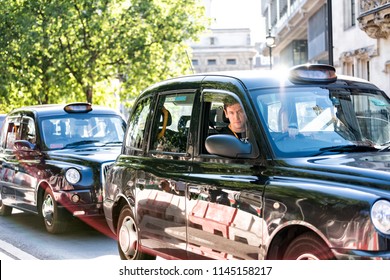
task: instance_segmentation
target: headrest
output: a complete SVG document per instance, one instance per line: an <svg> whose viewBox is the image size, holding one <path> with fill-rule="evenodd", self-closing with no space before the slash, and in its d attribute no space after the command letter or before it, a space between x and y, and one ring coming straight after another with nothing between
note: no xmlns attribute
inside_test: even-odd
<svg viewBox="0 0 390 280"><path fill-rule="evenodd" d="M188 116L185 115L181 116L178 122L178 129L181 130L185 130L183 129L187 128L187 124L191 117L192 116Z"/></svg>

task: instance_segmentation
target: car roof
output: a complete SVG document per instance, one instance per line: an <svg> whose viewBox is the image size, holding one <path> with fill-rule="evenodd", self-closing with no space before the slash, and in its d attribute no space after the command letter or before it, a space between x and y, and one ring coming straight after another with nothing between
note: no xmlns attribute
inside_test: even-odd
<svg viewBox="0 0 390 280"><path fill-rule="evenodd" d="M23 111L26 112L31 112L40 117L51 116L60 115L64 115L69 114L64 109L64 107L69 104L44 104L42 105L26 106L15 109L10 112L10 114ZM92 111L86 113L86 114L90 113L95 114L113 114L120 115L120 113L113 109L107 107L96 105L92 105Z"/></svg>
<svg viewBox="0 0 390 280"><path fill-rule="evenodd" d="M306 86L331 85L338 86L356 86L369 88L378 90L379 88L367 80L355 77L343 75L337 75L337 80L330 83L309 82L303 83L295 83L289 80L289 70L238 70L236 71L226 71L202 73L186 75L181 76L165 80L155 84L144 90L144 92L154 88L167 86L172 84L177 85L180 83L202 83L206 78L208 82L213 80L217 81L221 81L221 78L234 79L241 82L248 90L264 88L278 88L282 86L286 87L299 85Z"/></svg>

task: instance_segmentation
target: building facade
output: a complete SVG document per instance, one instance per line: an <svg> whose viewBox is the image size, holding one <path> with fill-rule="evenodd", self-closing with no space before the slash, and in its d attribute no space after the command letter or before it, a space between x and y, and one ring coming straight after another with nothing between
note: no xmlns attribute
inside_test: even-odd
<svg viewBox="0 0 390 280"><path fill-rule="evenodd" d="M374 83L390 94L390 60L389 56L390 42L389 36L390 30L390 0L384 0L262 0L262 14L265 18L265 27L275 38L275 45L272 49L274 65L286 67L304 63L330 63L336 67L337 73L350 75L366 79ZM269 54L269 49L264 43L260 47L260 52L265 55Z"/></svg>
<svg viewBox="0 0 390 280"><path fill-rule="evenodd" d="M194 73L218 71L243 70L249 70L253 68L254 58L256 54L256 49L251 43L250 32L250 28L239 28L237 29L210 29L202 36L200 41L196 43L191 43L192 55L192 64Z"/></svg>
<svg viewBox="0 0 390 280"><path fill-rule="evenodd" d="M191 60L194 73L220 71L243 70L249 70L256 67L256 61L259 63L255 45L252 41L250 28L244 24L240 23L235 23L229 22L229 25L221 23L220 12L220 7L212 0L203 0L205 8L206 16L212 19L210 27L200 38L199 42L190 42L191 52Z"/></svg>

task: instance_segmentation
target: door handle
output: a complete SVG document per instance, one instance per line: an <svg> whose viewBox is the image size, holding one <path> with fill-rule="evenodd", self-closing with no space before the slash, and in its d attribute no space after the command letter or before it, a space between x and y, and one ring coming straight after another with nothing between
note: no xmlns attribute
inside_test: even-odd
<svg viewBox="0 0 390 280"><path fill-rule="evenodd" d="M141 190L143 190L144 189L146 185L146 181L145 179L141 179L137 178L136 181L136 187L137 187Z"/></svg>
<svg viewBox="0 0 390 280"><path fill-rule="evenodd" d="M141 185L146 185L146 180L144 179L137 178L136 183L136 184Z"/></svg>
<svg viewBox="0 0 390 280"><path fill-rule="evenodd" d="M198 186L196 185L187 184L187 196L188 200L194 199L193 198L193 196L198 196L200 194L200 190Z"/></svg>

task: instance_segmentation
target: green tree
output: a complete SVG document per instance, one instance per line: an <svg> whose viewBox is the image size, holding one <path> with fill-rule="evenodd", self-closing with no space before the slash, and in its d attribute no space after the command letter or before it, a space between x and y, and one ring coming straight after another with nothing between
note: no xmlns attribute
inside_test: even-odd
<svg viewBox="0 0 390 280"><path fill-rule="evenodd" d="M3 71L0 75L0 98L2 109L24 105L79 101L109 104L113 101L109 86L115 81L120 81L119 99L125 101L139 94L142 89L157 81L189 72L190 66L187 55L188 47L186 43L190 40L196 40L200 33L204 31L208 23L201 0L26 0L0 0L0 65Z"/></svg>

